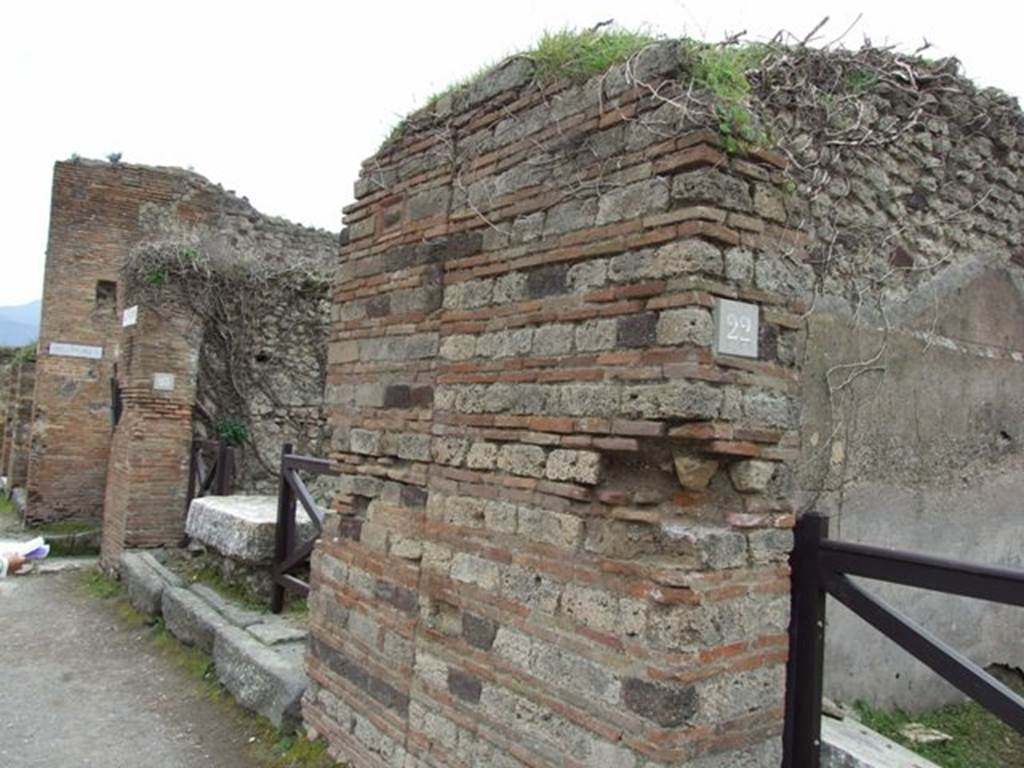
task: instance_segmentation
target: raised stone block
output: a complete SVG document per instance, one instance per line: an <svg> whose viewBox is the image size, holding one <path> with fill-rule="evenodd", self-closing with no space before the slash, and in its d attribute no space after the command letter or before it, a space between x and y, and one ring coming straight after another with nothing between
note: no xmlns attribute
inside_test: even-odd
<svg viewBox="0 0 1024 768"><path fill-rule="evenodd" d="M180 577L165 566L157 558L152 552L144 551L137 551L135 554L169 586L174 587L182 587L184 584Z"/></svg>
<svg viewBox="0 0 1024 768"><path fill-rule="evenodd" d="M209 496L193 500L189 512L185 532L195 540L199 541L223 555L248 564L263 564L272 561L274 547L277 510L277 498L272 496ZM298 535L301 541L313 536L315 528L300 509L298 514L299 522Z"/></svg>

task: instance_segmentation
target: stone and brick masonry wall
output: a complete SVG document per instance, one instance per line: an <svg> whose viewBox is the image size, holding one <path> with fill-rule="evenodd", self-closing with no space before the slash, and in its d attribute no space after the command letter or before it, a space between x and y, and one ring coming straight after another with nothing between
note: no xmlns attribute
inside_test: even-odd
<svg viewBox="0 0 1024 768"><path fill-rule="evenodd" d="M333 753L360 766L765 766L779 763L784 688L792 515L785 462L797 452L795 391L801 307L785 292L802 265L803 234L789 225L780 158L766 152L731 158L721 148L718 134L678 120L667 134L641 119L665 106L616 67L602 79L544 94L529 86L530 64L516 60L436 106L365 164L350 208L337 282L327 393L340 486L330 529L314 554L306 723L329 740ZM716 356L712 351L712 307L723 296L761 306L760 360ZM634 64L645 77L674 73L675 59L657 48Z"/></svg>

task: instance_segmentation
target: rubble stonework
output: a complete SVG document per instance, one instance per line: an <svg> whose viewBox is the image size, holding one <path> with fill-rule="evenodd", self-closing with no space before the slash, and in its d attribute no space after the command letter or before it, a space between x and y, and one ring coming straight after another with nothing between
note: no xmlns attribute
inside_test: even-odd
<svg viewBox="0 0 1024 768"><path fill-rule="evenodd" d="M805 235L777 215L785 206L783 160L767 151L731 158L716 132L695 128L669 136L635 130L637 116L657 105L644 89L624 85L599 97L593 83L554 96L524 87L530 72L515 61L472 87L462 103L419 130L412 129L365 164L347 224L337 281L327 392L336 461L343 473L337 520L315 556L306 722L343 758L361 766L582 765L618 766L771 764L780 755L792 516L782 462L797 455L796 358L802 305L776 276L800 273ZM717 356L711 350L712 310L723 296L759 305L762 354L758 360ZM578 181L574 196L551 179Z"/></svg>

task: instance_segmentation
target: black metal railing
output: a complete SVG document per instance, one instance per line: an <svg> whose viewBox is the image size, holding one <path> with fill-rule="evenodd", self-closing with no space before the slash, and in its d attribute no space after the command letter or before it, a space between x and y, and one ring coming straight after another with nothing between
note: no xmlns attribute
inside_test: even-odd
<svg viewBox="0 0 1024 768"><path fill-rule="evenodd" d="M185 509L186 517L193 499L211 495L223 496L232 494L234 489L236 466L235 448L227 444L224 439L214 440L193 439L191 444L187 495Z"/></svg>
<svg viewBox="0 0 1024 768"><path fill-rule="evenodd" d="M309 593L309 584L295 573L307 564L316 542L323 532L325 514L316 503L299 474L301 470L314 474L331 474L333 470L328 460L292 454L292 444L286 444L282 451L280 471L276 533L272 578L271 611L279 614L284 608L286 592L290 591L304 597ZM296 515L299 503L315 527L314 535L306 541L299 541Z"/></svg>
<svg viewBox="0 0 1024 768"><path fill-rule="evenodd" d="M1024 735L1024 699L970 660L853 582L852 576L1024 607L1024 571L962 562L828 539L828 518L818 514L806 514L798 521L792 558L793 584L783 768L820 768L821 711L826 594L832 596L942 677Z"/></svg>

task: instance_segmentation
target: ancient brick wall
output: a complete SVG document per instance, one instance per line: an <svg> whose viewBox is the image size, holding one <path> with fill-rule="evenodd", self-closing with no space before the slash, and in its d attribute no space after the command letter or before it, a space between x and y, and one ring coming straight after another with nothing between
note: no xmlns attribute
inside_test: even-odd
<svg viewBox="0 0 1024 768"><path fill-rule="evenodd" d="M333 752L359 766L591 765L596 766L768 766L779 761L787 637L791 508L784 462L798 450L795 401L800 320L788 276L803 275L802 234L791 225L779 158L769 153L729 157L715 132L681 119L667 132L643 119L664 105L620 67L589 83L541 92L530 85L530 63L516 60L412 119L403 134L366 163L350 208L337 282L327 392L341 486L333 525L314 556L306 723L329 739ZM761 308L760 357L755 360L713 354L713 309L720 298L739 298ZM632 64L647 77L673 73L677 63L666 47Z"/></svg>
<svg viewBox="0 0 1024 768"><path fill-rule="evenodd" d="M15 402L14 389L17 379L17 367L13 360L13 350L2 349L0 353L0 404L0 444L0 474L4 474L9 459L14 423L14 415L13 411Z"/></svg>
<svg viewBox="0 0 1024 768"><path fill-rule="evenodd" d="M115 567L124 548L178 544L183 539L195 388L198 342L203 328L187 311L164 304L156 311L149 307L140 307L137 325L126 328L122 336L119 375L123 411L112 440L103 522L102 559L107 567Z"/></svg>
<svg viewBox="0 0 1024 768"><path fill-rule="evenodd" d="M181 171L85 161L55 163L33 422L33 443L29 474L28 519L38 521L67 518L100 519L103 507L111 432L111 387L124 303L118 280L118 266L138 242L169 220L186 229L209 219L216 207L212 203L212 186L196 175ZM100 357L94 359L50 353L52 342L98 348Z"/></svg>
<svg viewBox="0 0 1024 768"><path fill-rule="evenodd" d="M315 361L326 356L323 322L326 311L322 297L292 313L302 320L287 321L296 291L288 292L264 275L251 286L244 278L253 267L264 267L273 275L292 265L310 267L334 259L337 236L260 214L246 202L195 174L175 169L132 167L141 177L131 184L145 201L136 212L134 239L115 261L123 306L138 306L136 323L121 328L115 337L119 353L117 379L122 392L123 415L113 434L105 496L103 562L113 566L123 548L177 544L183 536L190 444L194 432L214 437L225 416L245 416L249 442L261 445L292 434L285 420L293 391L316 393L298 405L314 424L301 426L321 434L323 376L310 375L294 362L304 354ZM252 370L269 348L276 353L279 345L290 351L272 362L282 366L277 378L301 383L276 388L271 405L237 389L246 380L240 372ZM187 284L169 262L143 260L152 253L172 255L177 264L183 259L199 284ZM240 488L250 487L254 451L247 444L241 448ZM223 312L210 314L188 300L200 292ZM233 360L224 360L214 339L244 340L228 349ZM231 304L230 291L256 297L255 303ZM199 274L192 269L200 262L222 270ZM275 321L285 324L285 331L267 333ZM270 385L278 381L265 370L260 376ZM225 271L238 279L218 283ZM117 170L99 165L100 174ZM239 411L239 398L249 410ZM115 177L110 184L126 183Z"/></svg>
<svg viewBox="0 0 1024 768"><path fill-rule="evenodd" d="M24 488L27 480L29 455L31 438L31 422L32 400L35 375L35 363L31 361L22 361L10 366L7 405L8 411L6 421L0 468L0 474L8 477L7 484L9 489Z"/></svg>

